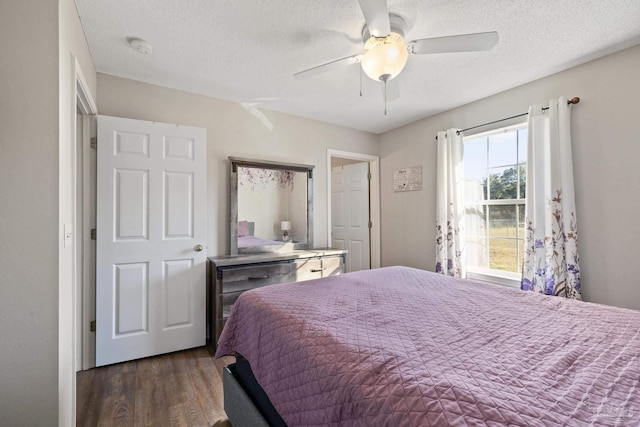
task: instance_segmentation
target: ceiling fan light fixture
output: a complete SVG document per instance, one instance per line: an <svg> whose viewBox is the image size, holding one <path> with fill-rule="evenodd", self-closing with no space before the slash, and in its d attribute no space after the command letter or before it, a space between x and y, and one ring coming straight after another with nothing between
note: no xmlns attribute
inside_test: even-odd
<svg viewBox="0 0 640 427"><path fill-rule="evenodd" d="M400 73L406 64L408 57L408 52L402 36L399 34L392 32L387 36L378 38L374 37L369 38L365 45L365 53L362 58L361 63L362 68L368 77L376 81L392 79Z"/></svg>

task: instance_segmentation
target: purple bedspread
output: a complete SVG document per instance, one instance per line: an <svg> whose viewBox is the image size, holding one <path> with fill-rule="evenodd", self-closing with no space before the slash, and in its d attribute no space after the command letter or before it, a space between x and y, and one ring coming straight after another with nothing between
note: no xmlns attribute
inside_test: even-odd
<svg viewBox="0 0 640 427"><path fill-rule="evenodd" d="M244 248L258 246L281 245L284 243L282 242L272 240L268 240L253 236L243 236L238 238L238 248Z"/></svg>
<svg viewBox="0 0 640 427"><path fill-rule="evenodd" d="M525 292L502 287L457 279L405 267L390 267L304 282L271 286L246 292L236 302L218 343L217 357L238 352L248 359L257 379L288 426L340 425L345 426L482 426L486 425L551 426L597 425L601 426L640 425L640 312Z"/></svg>

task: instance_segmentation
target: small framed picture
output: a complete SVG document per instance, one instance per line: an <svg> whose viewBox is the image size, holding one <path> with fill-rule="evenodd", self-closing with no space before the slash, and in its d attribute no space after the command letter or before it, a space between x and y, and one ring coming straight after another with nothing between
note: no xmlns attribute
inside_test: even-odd
<svg viewBox="0 0 640 427"><path fill-rule="evenodd" d="M422 190L422 170L421 166L414 166L416 167L407 168L394 171L393 180L394 178L394 191L397 192Z"/></svg>

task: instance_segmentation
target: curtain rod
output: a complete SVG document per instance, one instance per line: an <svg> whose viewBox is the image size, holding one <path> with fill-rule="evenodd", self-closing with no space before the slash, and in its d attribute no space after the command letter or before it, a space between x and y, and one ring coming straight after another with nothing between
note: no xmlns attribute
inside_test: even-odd
<svg viewBox="0 0 640 427"><path fill-rule="evenodd" d="M490 122L478 125L464 129L456 131L458 135L463 132L496 123L528 115L528 112L524 113L505 118ZM580 97L574 97L566 102L569 105L574 104L578 104L580 101ZM543 107L542 110L545 111L549 109L549 107ZM436 140L438 139L436 135Z"/></svg>

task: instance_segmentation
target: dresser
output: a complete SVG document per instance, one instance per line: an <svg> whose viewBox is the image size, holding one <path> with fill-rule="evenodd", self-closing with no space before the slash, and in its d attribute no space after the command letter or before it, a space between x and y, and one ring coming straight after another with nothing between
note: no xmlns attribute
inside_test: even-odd
<svg viewBox="0 0 640 427"><path fill-rule="evenodd" d="M242 293L248 290L279 283L296 282L332 276L344 273L345 259L347 254L347 250L325 249L314 249L312 250L299 250L283 253L269 253L212 257L208 258L210 275L209 280L210 288L209 321L211 332L211 342L215 346L225 323L236 300Z"/></svg>

